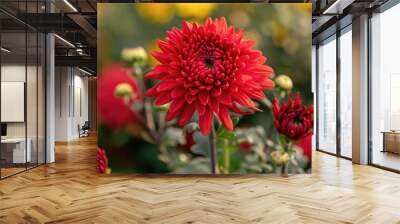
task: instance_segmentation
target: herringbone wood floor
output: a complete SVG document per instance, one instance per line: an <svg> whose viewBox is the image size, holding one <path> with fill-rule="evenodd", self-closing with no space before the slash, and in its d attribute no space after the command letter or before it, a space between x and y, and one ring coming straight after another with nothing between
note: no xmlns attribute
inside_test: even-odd
<svg viewBox="0 0 400 224"><path fill-rule="evenodd" d="M278 176L226 177L144 177L122 176L103 176L95 173L95 138L91 137L80 141L57 145L57 163L40 167L10 178L0 181L0 223L153 223L330 223L371 223L375 224L400 223L400 175L366 166L353 165L348 161L320 153L314 153L313 171L312 175L296 175L286 179Z"/></svg>

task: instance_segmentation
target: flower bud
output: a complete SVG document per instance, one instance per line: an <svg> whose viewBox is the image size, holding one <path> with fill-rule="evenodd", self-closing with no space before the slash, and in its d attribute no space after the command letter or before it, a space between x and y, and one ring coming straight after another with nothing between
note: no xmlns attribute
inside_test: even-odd
<svg viewBox="0 0 400 224"><path fill-rule="evenodd" d="M127 83L119 83L115 88L115 96L120 97L132 97L133 93L133 89L132 86Z"/></svg>
<svg viewBox="0 0 400 224"><path fill-rule="evenodd" d="M126 48L122 50L121 55L122 60L123 60L127 63L128 63L132 65L137 65L141 66L145 64L147 59L147 54L144 48L142 47L138 47L134 48Z"/></svg>
<svg viewBox="0 0 400 224"><path fill-rule="evenodd" d="M282 74L282 75L277 76L275 80L275 84L276 83L278 87L282 88L284 90L291 90L293 86L293 84L292 80L289 76L285 75Z"/></svg>
<svg viewBox="0 0 400 224"><path fill-rule="evenodd" d="M272 161L276 164L279 165L283 165L288 163L290 159L290 155L286 152L277 151L273 151L271 154Z"/></svg>
<svg viewBox="0 0 400 224"><path fill-rule="evenodd" d="M290 159L290 155L286 152L282 154L281 159L282 164L287 164L288 163Z"/></svg>

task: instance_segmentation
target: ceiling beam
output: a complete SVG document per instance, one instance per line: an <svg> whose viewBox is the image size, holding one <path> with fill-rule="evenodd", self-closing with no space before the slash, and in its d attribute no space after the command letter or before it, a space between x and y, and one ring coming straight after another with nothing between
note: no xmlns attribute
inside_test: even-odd
<svg viewBox="0 0 400 224"><path fill-rule="evenodd" d="M82 67L86 67L94 71L96 71L97 65L97 61L96 57L88 56L55 56L55 65L58 66L71 66Z"/></svg>

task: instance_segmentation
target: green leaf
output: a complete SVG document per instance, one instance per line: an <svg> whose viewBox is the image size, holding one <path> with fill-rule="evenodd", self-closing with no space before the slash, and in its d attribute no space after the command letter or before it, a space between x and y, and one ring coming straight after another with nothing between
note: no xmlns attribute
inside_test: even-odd
<svg viewBox="0 0 400 224"><path fill-rule="evenodd" d="M178 128L172 127L171 127L167 129L162 136L162 144L163 144L167 147L176 147L176 146L184 144L185 140L184 141L184 136L182 131L183 130Z"/></svg>
<svg viewBox="0 0 400 224"><path fill-rule="evenodd" d="M194 132L199 130L199 126L197 122L192 122L188 123L188 124L184 126L183 130L186 132L190 132L188 133Z"/></svg>
<svg viewBox="0 0 400 224"><path fill-rule="evenodd" d="M232 120L234 127L236 127L240 120L240 117L234 116L233 118L232 116Z"/></svg>
<svg viewBox="0 0 400 224"><path fill-rule="evenodd" d="M168 107L167 106L163 106L157 107L159 106L153 106L153 111L157 113L158 112L167 112L168 111Z"/></svg>
<svg viewBox="0 0 400 224"><path fill-rule="evenodd" d="M283 147L281 148L285 148L288 142L287 137L281 134L278 136L278 143Z"/></svg>
<svg viewBox="0 0 400 224"><path fill-rule="evenodd" d="M231 132L227 131L224 127L225 130L221 132L218 135L217 133L217 138L227 139L229 141L233 141L236 136L237 135L233 132Z"/></svg>
<svg viewBox="0 0 400 224"><path fill-rule="evenodd" d="M265 98L259 102L263 103L262 104L266 106L266 107L271 109L272 107L272 102L267 98Z"/></svg>
<svg viewBox="0 0 400 224"><path fill-rule="evenodd" d="M198 132L196 132L193 134L193 138L196 144L191 147L191 151L195 154L200 155L207 157L209 156L209 141L207 136L205 136Z"/></svg>
<svg viewBox="0 0 400 224"><path fill-rule="evenodd" d="M233 141L234 140L236 136L235 132L232 132L228 130L222 125L221 124L216 133L217 140L218 139L226 139L230 141Z"/></svg>

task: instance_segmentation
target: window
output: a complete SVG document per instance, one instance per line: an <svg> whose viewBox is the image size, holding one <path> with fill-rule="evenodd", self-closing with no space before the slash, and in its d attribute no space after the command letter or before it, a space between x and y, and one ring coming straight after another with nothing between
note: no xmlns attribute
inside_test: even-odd
<svg viewBox="0 0 400 224"><path fill-rule="evenodd" d="M397 5L379 14L374 15L371 19L371 70L371 94L370 101L371 106L370 117L371 122L370 129L372 145L371 154L373 164L386 167L391 169L400 170L400 103L399 99L400 93L400 66L398 54L400 51L400 32L394 27L398 27L398 21L400 21L400 5Z"/></svg>
<svg viewBox="0 0 400 224"><path fill-rule="evenodd" d="M2 135L0 147L0 178L4 178L37 166L46 162L45 161L45 60L46 56L45 51L45 35L34 28L31 28L24 23L7 14L0 12L0 17L10 22L7 23L0 23L0 45L1 49L0 56L0 89L1 91L0 104ZM36 1L32 2L18 2L21 12L20 17L25 13L38 13L43 2ZM4 6L2 1L0 6Z"/></svg>
<svg viewBox="0 0 400 224"><path fill-rule="evenodd" d="M351 26L349 26L343 30L342 30L340 38L340 103L340 152L341 156L352 158L352 37Z"/></svg>
<svg viewBox="0 0 400 224"><path fill-rule="evenodd" d="M336 75L337 77L336 68L336 36L333 36L325 42L319 45L318 52L318 105L318 149L324 151L332 153L336 153L336 108Z"/></svg>

